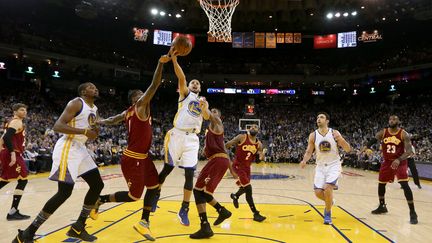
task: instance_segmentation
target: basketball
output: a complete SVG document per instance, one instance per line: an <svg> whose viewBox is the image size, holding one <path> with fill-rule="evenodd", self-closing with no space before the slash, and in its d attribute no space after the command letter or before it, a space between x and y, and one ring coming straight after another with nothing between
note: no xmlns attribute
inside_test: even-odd
<svg viewBox="0 0 432 243"><path fill-rule="evenodd" d="M177 51L179 56L185 56L189 54L191 52L192 48L192 43L190 39L185 36L181 35L179 35L173 40L172 45L174 49L173 51Z"/></svg>

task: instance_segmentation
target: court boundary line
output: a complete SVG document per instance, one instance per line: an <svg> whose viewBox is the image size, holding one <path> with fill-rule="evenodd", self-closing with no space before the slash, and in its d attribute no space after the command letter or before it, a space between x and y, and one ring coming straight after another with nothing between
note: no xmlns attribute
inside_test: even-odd
<svg viewBox="0 0 432 243"><path fill-rule="evenodd" d="M357 220L369 228L377 233L390 242L394 243L396 242L392 240L374 228L357 217L349 212L349 211L345 209L341 206L338 205L337 207L338 207L344 211Z"/></svg>
<svg viewBox="0 0 432 243"><path fill-rule="evenodd" d="M214 235L220 235L237 236L243 236L253 238L261 239L275 242L282 243L286 243L286 241L282 241L274 239L263 237L251 235L242 234L226 233L214 233ZM175 234L173 235L168 235L157 237L156 238L156 239L160 239L173 237L182 236L187 236L191 234ZM139 240L132 243L139 243L144 242L149 240Z"/></svg>

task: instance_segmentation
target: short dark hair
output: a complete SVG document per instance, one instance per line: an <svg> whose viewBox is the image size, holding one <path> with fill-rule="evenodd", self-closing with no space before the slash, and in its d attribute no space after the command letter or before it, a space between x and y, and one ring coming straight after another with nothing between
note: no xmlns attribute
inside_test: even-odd
<svg viewBox="0 0 432 243"><path fill-rule="evenodd" d="M84 90L91 85L93 84L90 82L85 82L87 83L83 83L79 85L77 91L78 91L78 95L81 96Z"/></svg>
<svg viewBox="0 0 432 243"><path fill-rule="evenodd" d="M138 89L133 89L135 90L129 90L128 95L128 100L131 105L132 103L132 97L134 97L138 92L142 92L142 91Z"/></svg>
<svg viewBox="0 0 432 243"><path fill-rule="evenodd" d="M17 103L13 105L12 108L13 111L17 111L21 108L23 108L27 109L28 106L22 103Z"/></svg>
<svg viewBox="0 0 432 243"><path fill-rule="evenodd" d="M326 118L326 120L330 120L330 117L328 113L324 112L319 112L318 115L322 115L321 114L325 116Z"/></svg>

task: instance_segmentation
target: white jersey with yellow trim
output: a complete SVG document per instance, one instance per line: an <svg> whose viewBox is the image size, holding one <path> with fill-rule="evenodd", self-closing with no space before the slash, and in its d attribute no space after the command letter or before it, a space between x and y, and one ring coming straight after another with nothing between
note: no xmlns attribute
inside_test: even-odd
<svg viewBox="0 0 432 243"><path fill-rule="evenodd" d="M190 91L189 93L184 99L179 102L178 106L178 110L175 116L174 121L174 127L181 130L193 130L192 132L196 133L200 132L203 120L202 112L199 106L199 99L198 95Z"/></svg>
<svg viewBox="0 0 432 243"><path fill-rule="evenodd" d="M96 125L97 112L97 108L94 104L91 108L82 98L78 98L80 99L82 103L82 107L80 111L68 124L70 126L75 128L84 129L90 129ZM83 144L88 140L87 136L83 134L76 134L72 135L68 134L63 134L63 136L58 140L64 140L70 137L71 136L73 136L73 141L75 141L79 142Z"/></svg>
<svg viewBox="0 0 432 243"><path fill-rule="evenodd" d="M339 153L338 146L333 136L333 129L329 127L327 134L324 135L320 134L318 130L315 131L315 142L316 160L316 164L319 165L323 165L335 163L341 163L341 159Z"/></svg>

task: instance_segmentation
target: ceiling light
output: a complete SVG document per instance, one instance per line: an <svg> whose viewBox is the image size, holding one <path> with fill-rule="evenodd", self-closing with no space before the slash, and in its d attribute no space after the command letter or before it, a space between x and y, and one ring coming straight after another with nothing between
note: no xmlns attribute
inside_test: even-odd
<svg viewBox="0 0 432 243"><path fill-rule="evenodd" d="M387 19L384 17L381 19L384 21Z"/></svg>
<svg viewBox="0 0 432 243"><path fill-rule="evenodd" d="M169 14L167 15L170 17L173 15Z"/></svg>
<svg viewBox="0 0 432 243"><path fill-rule="evenodd" d="M314 16L314 14L312 13L310 13L310 16Z"/></svg>
<svg viewBox="0 0 432 243"><path fill-rule="evenodd" d="M349 15L346 11L343 15L345 17L347 17Z"/></svg>
<svg viewBox="0 0 432 243"><path fill-rule="evenodd" d="M325 16L329 19L332 19L333 18L333 14L331 13L329 13Z"/></svg>
<svg viewBox="0 0 432 243"><path fill-rule="evenodd" d="M340 17L340 13L338 11L334 16L338 18Z"/></svg>
<svg viewBox="0 0 432 243"><path fill-rule="evenodd" d="M273 16L271 15L269 15L270 20Z"/></svg>
<svg viewBox="0 0 432 243"><path fill-rule="evenodd" d="M158 14L158 10L154 8L152 9L151 10L151 14L153 15L157 15Z"/></svg>
<svg viewBox="0 0 432 243"><path fill-rule="evenodd" d="M361 6L361 9L365 9L365 7L363 6Z"/></svg>
<svg viewBox="0 0 432 243"><path fill-rule="evenodd" d="M183 9L181 9L181 12L185 12L185 10Z"/></svg>
<svg viewBox="0 0 432 243"><path fill-rule="evenodd" d="M180 18L183 17L179 14L176 14L175 16L176 18Z"/></svg>
<svg viewBox="0 0 432 243"><path fill-rule="evenodd" d="M357 15L357 11L353 11L351 14L352 16L356 16Z"/></svg>
<svg viewBox="0 0 432 243"><path fill-rule="evenodd" d="M165 16L167 14L163 11L159 11L161 12L159 13L161 16Z"/></svg>

